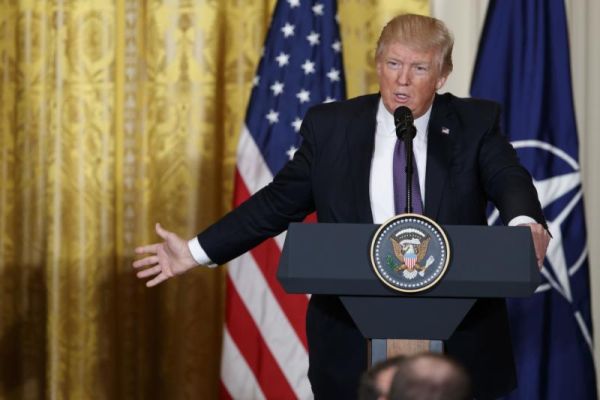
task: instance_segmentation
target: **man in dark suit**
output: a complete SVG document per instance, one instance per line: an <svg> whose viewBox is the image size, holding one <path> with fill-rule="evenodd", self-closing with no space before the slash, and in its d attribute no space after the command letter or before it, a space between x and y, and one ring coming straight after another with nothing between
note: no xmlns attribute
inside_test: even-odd
<svg viewBox="0 0 600 400"><path fill-rule="evenodd" d="M150 267L137 273L140 278L154 277L146 284L152 286L199 265L222 264L286 229L290 222L301 221L308 214L316 210L319 222L380 223L396 214L393 174L395 137L393 114L397 107L406 106L413 112L417 132L414 148L418 187L424 214L442 224L486 224L485 208L489 199L496 205L504 222L511 225L530 225L539 264L543 262L549 239L541 209L530 175L520 164L513 149L499 131L499 107L492 102L457 98L449 94L437 95L452 68L452 37L443 23L433 18L402 14L386 24L378 43L376 59L380 93L313 107L305 116L301 130L303 141L301 148L270 184L188 243L157 225L157 232L165 242L139 247L135 252L152 254L134 263L134 267ZM336 296L311 296L307 317L307 335L309 343L309 377L316 398L355 398L360 374L367 366L367 344ZM445 346L445 350L463 363L472 375L477 399L494 398L512 390L516 382L504 300L479 300Z"/></svg>

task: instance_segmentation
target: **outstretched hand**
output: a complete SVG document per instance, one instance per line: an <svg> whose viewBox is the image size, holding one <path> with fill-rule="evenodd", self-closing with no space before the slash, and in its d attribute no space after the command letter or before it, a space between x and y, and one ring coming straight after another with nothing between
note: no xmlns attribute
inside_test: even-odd
<svg viewBox="0 0 600 400"><path fill-rule="evenodd" d="M136 270L145 267L149 268L142 269L136 274L139 279L152 278L146 282L146 287L152 287L174 276L179 275L198 265L191 254L186 241L178 236L174 233L163 229L158 222L155 227L156 232L165 242L136 247L135 252L138 254L150 254L143 258L135 261L132 265Z"/></svg>

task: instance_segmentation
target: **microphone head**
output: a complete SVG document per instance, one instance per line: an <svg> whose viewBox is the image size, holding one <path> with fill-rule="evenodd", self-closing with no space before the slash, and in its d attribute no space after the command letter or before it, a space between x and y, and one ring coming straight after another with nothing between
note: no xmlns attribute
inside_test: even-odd
<svg viewBox="0 0 600 400"><path fill-rule="evenodd" d="M412 135L412 139L416 134L416 129L414 129L414 119L411 111L408 107L404 106L399 106L394 112L394 121L396 128L396 134L399 139L403 139L404 135L408 134Z"/></svg>

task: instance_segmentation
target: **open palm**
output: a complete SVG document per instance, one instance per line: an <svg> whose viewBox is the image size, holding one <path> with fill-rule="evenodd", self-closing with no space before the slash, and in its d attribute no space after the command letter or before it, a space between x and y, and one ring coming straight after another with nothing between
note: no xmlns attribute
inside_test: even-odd
<svg viewBox="0 0 600 400"><path fill-rule="evenodd" d="M141 246L135 249L136 254L150 254L145 257L136 261L132 264L135 269L142 269L136 274L139 279L152 278L146 282L146 286L152 287L174 276L179 275L198 265L190 253L187 242L174 233L163 229L158 222L155 227L157 233L165 242ZM147 267L143 269L140 268Z"/></svg>

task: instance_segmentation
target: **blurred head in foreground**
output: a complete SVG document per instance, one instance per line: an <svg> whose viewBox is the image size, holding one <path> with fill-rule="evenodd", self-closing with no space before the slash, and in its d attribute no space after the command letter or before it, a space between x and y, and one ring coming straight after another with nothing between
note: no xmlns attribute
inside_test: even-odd
<svg viewBox="0 0 600 400"><path fill-rule="evenodd" d="M358 400L383 400L387 399L387 395L393 378L396 372L398 367L404 358L403 356L398 356L382 361L363 373L360 382Z"/></svg>
<svg viewBox="0 0 600 400"><path fill-rule="evenodd" d="M441 354L425 353L406 358L397 366L388 395L388 400L468 400L472 399L470 379L465 369L455 361Z"/></svg>

